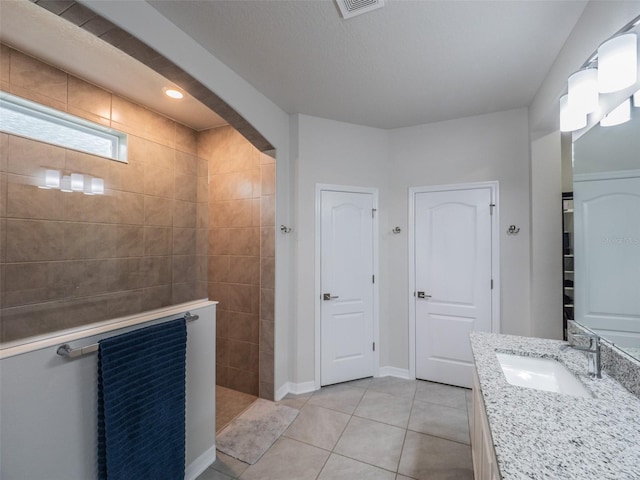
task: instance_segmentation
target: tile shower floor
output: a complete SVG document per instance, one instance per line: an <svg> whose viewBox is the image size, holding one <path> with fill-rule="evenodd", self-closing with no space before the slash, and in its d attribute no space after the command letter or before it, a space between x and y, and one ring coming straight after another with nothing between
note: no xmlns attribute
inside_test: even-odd
<svg viewBox="0 0 640 480"><path fill-rule="evenodd" d="M227 480L231 479L252 480L393 480L426 479L433 480L473 480L469 428L471 397L470 390L430 382L406 380L390 377L383 377L356 381L323 388L313 393L295 396L289 395L279 402L301 410L299 416L255 465L249 465L218 452L217 461L201 475L197 480Z"/></svg>
<svg viewBox="0 0 640 480"><path fill-rule="evenodd" d="M220 432L223 428L252 404L258 397L217 385L216 386L216 433Z"/></svg>

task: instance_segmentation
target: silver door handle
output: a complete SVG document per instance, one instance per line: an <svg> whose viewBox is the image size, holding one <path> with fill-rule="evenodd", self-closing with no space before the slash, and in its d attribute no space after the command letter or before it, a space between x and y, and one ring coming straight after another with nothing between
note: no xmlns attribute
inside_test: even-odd
<svg viewBox="0 0 640 480"><path fill-rule="evenodd" d="M328 301L329 300L339 298L339 296L333 296L329 293L324 293L322 297L324 301Z"/></svg>
<svg viewBox="0 0 640 480"><path fill-rule="evenodd" d="M430 295L426 295L424 291L418 291L417 293L417 297L420 299L427 299L433 297Z"/></svg>

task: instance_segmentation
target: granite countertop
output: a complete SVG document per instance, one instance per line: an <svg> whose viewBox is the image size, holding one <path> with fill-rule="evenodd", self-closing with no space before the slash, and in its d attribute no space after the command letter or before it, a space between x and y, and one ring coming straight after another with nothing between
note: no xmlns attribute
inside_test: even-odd
<svg viewBox="0 0 640 480"><path fill-rule="evenodd" d="M559 347L564 341L475 332L470 335L471 344L501 476L503 480L518 479L608 479L615 480L640 479L640 399L632 394L604 371L600 380L586 375L587 361L583 353L569 349L562 352ZM496 352L552 358L564 364L584 385L593 394L593 398L583 398L515 386L507 383L496 356Z"/></svg>

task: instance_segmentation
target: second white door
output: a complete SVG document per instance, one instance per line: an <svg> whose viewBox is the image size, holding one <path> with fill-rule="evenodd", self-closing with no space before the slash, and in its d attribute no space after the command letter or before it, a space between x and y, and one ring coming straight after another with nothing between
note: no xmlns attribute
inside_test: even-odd
<svg viewBox="0 0 640 480"><path fill-rule="evenodd" d="M415 192L414 197L415 318L416 378L466 387L471 387L473 362L469 342L469 333L473 331L492 331L492 191L489 187L441 191Z"/></svg>
<svg viewBox="0 0 640 480"><path fill-rule="evenodd" d="M320 195L320 228L321 298L320 302L321 370L321 385L327 385L374 375L374 282L374 194L368 193L321 190Z"/></svg>

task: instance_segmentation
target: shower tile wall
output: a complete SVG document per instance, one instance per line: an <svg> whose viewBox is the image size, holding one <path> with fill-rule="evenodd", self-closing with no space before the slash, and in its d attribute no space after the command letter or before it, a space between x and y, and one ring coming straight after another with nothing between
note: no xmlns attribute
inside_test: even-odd
<svg viewBox="0 0 640 480"><path fill-rule="evenodd" d="M129 133L129 164L122 163L0 132L0 340L4 342L140 312L207 296L207 162L197 158L197 134L193 130L21 53L2 44L0 72L2 90ZM92 196L37 188L44 167L105 178L106 195Z"/></svg>
<svg viewBox="0 0 640 480"><path fill-rule="evenodd" d="M271 158L261 153L232 127L222 127L200 133L198 139L198 155L209 160L209 260L208 264L209 298L220 302L217 311L217 384L250 394L273 398L273 312L274 214L275 166Z"/></svg>

